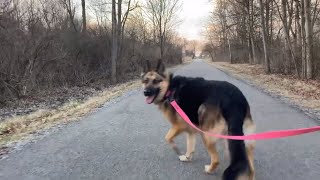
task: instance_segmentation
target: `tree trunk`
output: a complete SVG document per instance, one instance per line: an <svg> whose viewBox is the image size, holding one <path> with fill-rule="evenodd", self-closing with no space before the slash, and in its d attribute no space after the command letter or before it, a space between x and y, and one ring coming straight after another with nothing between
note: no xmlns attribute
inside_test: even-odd
<svg viewBox="0 0 320 180"><path fill-rule="evenodd" d="M231 38L227 37L228 45L229 52L229 56L230 60L229 58L231 64L233 64L233 58L231 48L230 39Z"/></svg>
<svg viewBox="0 0 320 180"><path fill-rule="evenodd" d="M270 38L269 40L270 33L269 29L270 13L270 1L273 1L271 0L266 0L265 4L264 8L265 6L265 10L266 12L264 18L265 16L265 25L266 33L268 40L267 38L267 42L270 46Z"/></svg>
<svg viewBox="0 0 320 180"><path fill-rule="evenodd" d="M301 3L301 9L300 13L301 19L301 55L302 71L302 78L306 78L306 49L305 47L306 43L305 28L305 15L304 0L302 0Z"/></svg>
<svg viewBox="0 0 320 180"><path fill-rule="evenodd" d="M296 29L295 27L296 31L296 57L299 59L301 59L302 55L302 50L301 52L302 44L302 36L301 32L300 15L300 7L299 0L295 0L295 8L296 14L295 12Z"/></svg>
<svg viewBox="0 0 320 180"><path fill-rule="evenodd" d="M270 73L271 72L269 56L268 47L268 42L266 26L265 22L264 11L264 6L262 0L259 0L260 8L260 15L261 19L262 33L263 43L264 51L264 55L265 69L266 73Z"/></svg>
<svg viewBox="0 0 320 180"><path fill-rule="evenodd" d="M249 0L248 3L248 8L247 6L248 13L249 29L249 37L250 49L249 49L251 57L250 59L251 61L250 63L252 64L257 63L256 56L255 45L254 41L254 37L253 24L254 26L253 18L254 14L253 16L253 0Z"/></svg>
<svg viewBox="0 0 320 180"><path fill-rule="evenodd" d="M256 52L255 47L254 38L255 37L251 36L251 41L252 55L253 60L252 58L253 61L253 64L256 64L257 63Z"/></svg>
<svg viewBox="0 0 320 180"><path fill-rule="evenodd" d="M289 45L290 41L288 35L289 31L287 25L287 5L286 7L287 0L281 0L282 19L283 26L285 38L284 58L285 72L287 74L289 73L289 69L291 68L287 67L291 64L289 63L288 62L288 58L290 58L290 55L289 57L285 56L290 53L287 53L289 48Z"/></svg>
<svg viewBox="0 0 320 180"><path fill-rule="evenodd" d="M82 2L82 15L83 27L82 32L86 32L87 28L86 19L86 9L85 0L81 0Z"/></svg>
<svg viewBox="0 0 320 180"><path fill-rule="evenodd" d="M311 79L313 76L313 71L312 73L313 68L312 59L313 61L312 51L313 43L312 41L313 33L311 21L311 10L310 3L311 5L311 0L304 0L305 18L305 25L306 43L306 77L307 79Z"/></svg>
<svg viewBox="0 0 320 180"><path fill-rule="evenodd" d="M121 53L122 44L121 40L122 26L122 0L118 0L118 9L117 14L118 12L117 16L118 14L117 25L117 34L118 48L117 46L118 52L118 59L119 61L119 57Z"/></svg>
<svg viewBox="0 0 320 180"><path fill-rule="evenodd" d="M164 55L164 44L163 40L164 38L162 33L161 32L160 39L160 59L162 59Z"/></svg>
<svg viewBox="0 0 320 180"><path fill-rule="evenodd" d="M252 64L253 64L253 57L251 45L251 40L250 33L248 33L248 50L249 54L248 52L249 58L249 63Z"/></svg>
<svg viewBox="0 0 320 180"><path fill-rule="evenodd" d="M274 8L273 9L274 5L274 1L272 0L270 0L271 4L269 5L271 6L270 11L270 25L269 29L270 28L268 36L269 36L269 43L272 48L273 46L273 22Z"/></svg>
<svg viewBox="0 0 320 180"><path fill-rule="evenodd" d="M129 14L131 10L130 11L131 5L131 0L129 0L128 3L127 11L125 12L124 16L121 20L122 25L121 26L121 42L120 40L121 44L121 48L123 43L124 37L124 33L125 25L127 21Z"/></svg>
<svg viewBox="0 0 320 180"><path fill-rule="evenodd" d="M160 13L161 13L159 17L159 39L160 43L159 41L160 45L160 59L162 59L164 54L164 49L163 38L164 40L163 33L163 18L162 20L163 16L162 14L164 10L163 3L163 1L161 1L160 6Z"/></svg>
<svg viewBox="0 0 320 180"><path fill-rule="evenodd" d="M247 30L248 38L247 36L248 51L249 63L252 64L253 62L253 58L251 44L251 25L250 20L251 22L250 17L251 17L250 14L250 0L248 0L246 5L247 7L246 6L247 13L247 17L245 18L247 18L246 22L248 26L247 25Z"/></svg>
<svg viewBox="0 0 320 180"><path fill-rule="evenodd" d="M117 72L117 58L118 46L117 29L117 25L116 8L116 4L115 0L112 0L112 44L111 55L111 79L112 83L116 83L117 81L117 76L116 78Z"/></svg>
<svg viewBox="0 0 320 180"><path fill-rule="evenodd" d="M296 74L298 77L300 76L299 73L297 66L296 58L291 44L289 30L287 18L287 0L281 0L282 12L282 19L284 31L285 39L287 45L288 51L289 49L288 56L289 60L291 55L292 60L294 64ZM289 67L286 67L289 71L290 67L290 63L288 62L284 64Z"/></svg>
<svg viewBox="0 0 320 180"><path fill-rule="evenodd" d="M224 16L223 18L222 22L223 20L222 27L223 27L222 30L222 35L223 41L222 39L223 45L223 53L226 53L227 44L228 42L227 43L228 40L226 30L227 32L226 24L227 24Z"/></svg>

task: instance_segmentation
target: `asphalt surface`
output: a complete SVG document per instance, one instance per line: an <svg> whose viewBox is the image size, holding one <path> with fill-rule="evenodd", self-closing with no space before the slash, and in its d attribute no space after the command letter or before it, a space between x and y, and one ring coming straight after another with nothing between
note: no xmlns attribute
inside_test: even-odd
<svg viewBox="0 0 320 180"><path fill-rule="evenodd" d="M227 165L227 160L223 158L222 147L220 145L221 164L214 174L210 175L204 174L204 166L211 161L199 137L193 162L184 163L179 161L174 152L166 145L164 138L169 126L155 106L146 104L141 89L128 93L124 96L108 103L97 112L78 122L71 123L50 133L37 141L26 145L20 150L12 153L6 158L0 161L0 179L38 180L51 179L129 179L161 179L165 180L174 179L219 179ZM275 140L261 141L257 143L255 162L257 180L320 180L320 132L301 136ZM309 127L317 125L315 121L298 111L251 86L235 79L199 60L177 70L177 75L200 76L210 79L229 81L239 87L243 92L251 105L253 117L257 125L257 132L273 130ZM181 150L185 151L185 137L181 136L176 140Z"/></svg>

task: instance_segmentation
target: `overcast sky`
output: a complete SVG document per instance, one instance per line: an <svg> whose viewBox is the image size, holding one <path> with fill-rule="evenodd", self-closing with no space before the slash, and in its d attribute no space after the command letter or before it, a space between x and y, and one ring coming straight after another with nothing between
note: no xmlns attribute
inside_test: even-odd
<svg viewBox="0 0 320 180"><path fill-rule="evenodd" d="M189 39L201 39L201 32L205 22L207 19L209 15L210 11L212 11L213 7L213 2L208 2L208 0L182 0L183 5L183 9L181 14L181 18L184 20L178 30L179 33L185 37Z"/></svg>

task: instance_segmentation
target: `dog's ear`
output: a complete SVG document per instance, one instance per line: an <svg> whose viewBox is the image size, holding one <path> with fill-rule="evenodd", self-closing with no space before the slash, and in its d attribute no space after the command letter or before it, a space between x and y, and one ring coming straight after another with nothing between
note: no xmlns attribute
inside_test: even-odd
<svg viewBox="0 0 320 180"><path fill-rule="evenodd" d="M165 65L163 63L162 59L159 59L158 62L156 71L160 74L163 74L165 71Z"/></svg>
<svg viewBox="0 0 320 180"><path fill-rule="evenodd" d="M151 70L150 61L148 60L146 60L143 66L143 72L141 73L146 73Z"/></svg>
<svg viewBox="0 0 320 180"><path fill-rule="evenodd" d="M173 89L179 89L183 87L184 86L185 86L187 78L186 80L186 77L180 76L175 76L175 77L171 79L170 84L170 88Z"/></svg>
<svg viewBox="0 0 320 180"><path fill-rule="evenodd" d="M171 81L173 78L173 73L169 73L169 80Z"/></svg>
<svg viewBox="0 0 320 180"><path fill-rule="evenodd" d="M173 73L169 73L169 82L173 82L172 81L174 74Z"/></svg>

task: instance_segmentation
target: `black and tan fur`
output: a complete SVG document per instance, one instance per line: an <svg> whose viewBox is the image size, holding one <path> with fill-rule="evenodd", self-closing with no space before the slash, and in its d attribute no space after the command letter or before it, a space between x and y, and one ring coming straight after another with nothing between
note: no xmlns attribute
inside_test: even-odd
<svg viewBox="0 0 320 180"><path fill-rule="evenodd" d="M148 103L153 103L157 105L172 126L169 130L165 138L168 143L179 155L180 161L191 161L195 149L196 137L197 131L192 128L184 122L178 114L169 103L170 99L174 99L190 118L192 122L203 130L217 134L240 135L252 134L255 130L255 126L251 117L249 104L240 90L230 83L221 81L209 81L202 78L192 78L181 76L177 76L173 77L173 74L167 73L161 60L159 60L156 68L151 68L149 62L147 62L141 77L145 96L149 99ZM248 141L228 140L226 144L228 145L228 153L230 157L230 166L223 172L222 180L254 180L254 166L253 161L254 141ZM211 159L211 163L205 166L205 172L210 173L216 169L219 163L219 157L216 148L216 143L217 139L201 133L202 139ZM180 155L178 149L174 141L175 137L183 132L187 132L187 146L185 155ZM166 92L173 92L168 97Z"/></svg>

